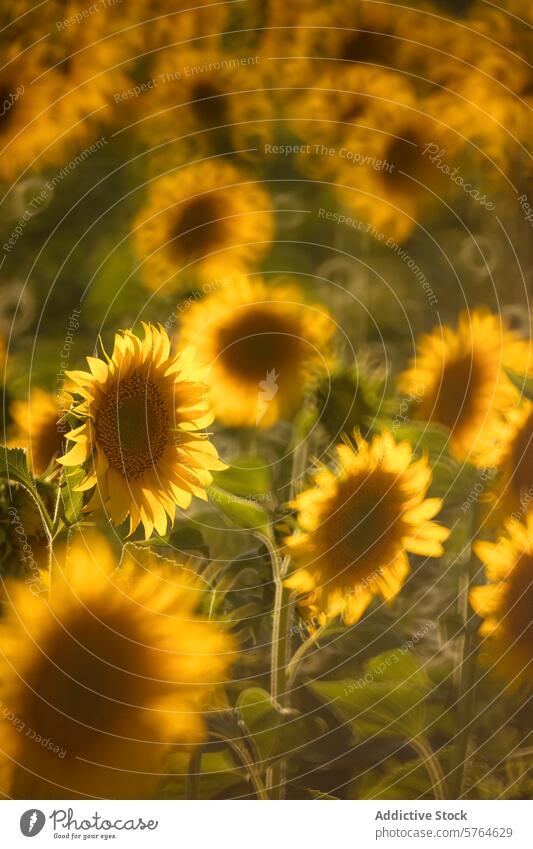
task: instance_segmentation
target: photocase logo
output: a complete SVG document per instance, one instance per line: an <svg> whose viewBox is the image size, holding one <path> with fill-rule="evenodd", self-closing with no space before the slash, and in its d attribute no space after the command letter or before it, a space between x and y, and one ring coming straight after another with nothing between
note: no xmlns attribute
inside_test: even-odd
<svg viewBox="0 0 533 849"><path fill-rule="evenodd" d="M259 382L259 387L261 391L259 391L256 418L256 424L257 426L267 411L268 405L273 399L277 393L279 388L277 382L279 376L274 369L267 371L266 379Z"/></svg>
<svg viewBox="0 0 533 849"><path fill-rule="evenodd" d="M20 819L20 829L23 835L27 837L33 837L40 833L44 826L46 821L45 813L38 809L30 809L23 813Z"/></svg>

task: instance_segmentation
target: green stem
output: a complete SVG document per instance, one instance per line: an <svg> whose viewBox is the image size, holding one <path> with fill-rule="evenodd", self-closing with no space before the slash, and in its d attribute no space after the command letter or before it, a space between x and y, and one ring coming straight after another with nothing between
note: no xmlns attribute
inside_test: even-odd
<svg viewBox="0 0 533 849"><path fill-rule="evenodd" d="M192 753L190 757L186 782L186 798L189 800L195 800L199 799L201 772L201 763L203 752L201 746L198 746Z"/></svg>
<svg viewBox="0 0 533 849"><path fill-rule="evenodd" d="M440 800L446 799L445 788L445 778L439 761L427 740L421 737L414 737L409 742L412 747L422 759L425 768L432 782L432 786L435 799Z"/></svg>
<svg viewBox="0 0 533 849"><path fill-rule="evenodd" d="M465 768L472 728L472 718L474 714L477 677L477 657L478 637L476 624L469 616L469 595L477 569L478 562L473 552L471 544L468 570L461 595L462 615L464 633L458 679L457 724L458 731L455 748L455 755L450 772L450 793L453 800L461 797L463 787ZM472 522L472 538L477 534L477 516L474 516Z"/></svg>
<svg viewBox="0 0 533 849"><path fill-rule="evenodd" d="M269 796L261 775L255 764L249 754L245 746L236 741L221 734L215 733L211 736L223 740L228 745L241 763L246 769L255 793L258 799L263 800L268 800Z"/></svg>
<svg viewBox="0 0 533 849"><path fill-rule="evenodd" d="M287 687L290 688L294 682L299 666L304 657L311 648L315 646L326 629L327 624L323 624L314 631L299 647L294 654L287 667Z"/></svg>
<svg viewBox="0 0 533 849"><path fill-rule="evenodd" d="M293 603L292 592L283 586L289 563L288 557L281 559L275 546L270 538L258 532L258 537L263 541L270 555L275 593L273 613L270 677L270 691L272 700L285 710L290 707L290 696L287 678L290 647L290 631L293 609ZM283 798L286 767L284 760L280 759L271 767L267 771L267 785L271 796L278 798Z"/></svg>

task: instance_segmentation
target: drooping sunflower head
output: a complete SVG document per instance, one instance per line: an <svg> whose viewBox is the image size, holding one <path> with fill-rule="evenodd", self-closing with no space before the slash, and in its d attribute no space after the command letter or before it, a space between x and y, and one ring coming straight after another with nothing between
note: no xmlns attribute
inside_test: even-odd
<svg viewBox="0 0 533 849"><path fill-rule="evenodd" d="M141 561L134 552L126 554L120 568L108 544L100 535L75 536L65 561L62 556L55 564L51 600L31 593L23 581L7 583L7 609L0 625L3 654L0 663L0 696L2 703L0 760L9 765L10 781L2 790L15 798L99 797L108 798L143 798L153 794L159 777L165 772L165 758L173 746L197 744L204 736L202 710L213 687L224 680L234 652L231 639L196 613L201 594L190 571L151 555Z"/></svg>
<svg viewBox="0 0 533 849"><path fill-rule="evenodd" d="M258 278L252 281L244 277L234 277L222 282L221 288L184 311L180 334L182 342L194 346L202 363L210 364L209 380L212 387L212 400L217 420L231 426L270 426L281 417L290 415L297 407L314 365L324 364L328 343L336 327L324 307L306 303L302 292L294 285L267 285Z"/></svg>
<svg viewBox="0 0 533 849"><path fill-rule="evenodd" d="M364 367L348 367L336 363L328 373L319 375L314 390L319 421L331 438L335 440L339 439L343 433L350 433L356 430L366 436L369 428L382 406L378 391L380 379Z"/></svg>
<svg viewBox="0 0 533 849"><path fill-rule="evenodd" d="M59 420L61 414L57 398L49 392L34 388L27 401L13 401L10 406L10 413L16 425L16 432L12 435L11 443L15 446L27 448L29 464L35 475L44 473L62 450L64 435L64 429Z"/></svg>
<svg viewBox="0 0 533 849"><path fill-rule="evenodd" d="M471 592L470 599L475 612L484 619L479 634L487 638L486 657L494 666L495 670L503 674L511 686L532 680L530 674L533 654L533 515L529 515L525 523L510 519L506 524L505 531L495 544L479 540L475 546L476 553L483 563L488 584L474 588Z"/></svg>
<svg viewBox="0 0 533 849"><path fill-rule="evenodd" d="M184 285L192 275L209 282L226 275L228 267L236 271L251 268L268 249L273 235L273 219L271 202L266 191L244 173L230 164L206 162L183 167L174 175L161 178L152 185L147 206L138 217L135 238L138 254L144 260L142 272L147 286L156 289L168 283L174 289Z"/></svg>
<svg viewBox="0 0 533 849"><path fill-rule="evenodd" d="M213 420L203 371L193 364L193 353L190 349L171 355L169 338L163 328L145 324L143 340L130 331L117 332L112 353L107 361L88 356L89 372L68 372L74 401L73 413L82 420L81 425L65 435L75 446L58 461L67 467L86 463L86 477L79 487L81 491L96 488L86 510L103 505L115 524L120 524L129 516L131 534L141 523L148 538L154 529L162 535L174 518L176 506L187 507L193 495L206 499L205 488L212 480L210 470L224 468L213 445L201 430Z"/></svg>
<svg viewBox="0 0 533 849"><path fill-rule="evenodd" d="M451 448L458 459L466 459L480 466L491 465L489 457L494 452L494 444L490 434L496 417L518 401L518 391L507 377L506 368L519 372L528 367L530 356L530 346L508 327L500 317L480 308L460 315L457 331L447 326L438 327L429 335L423 336L419 342L417 354L410 367L400 378L399 389L406 397L416 399L413 411L417 418L439 423L449 428Z"/></svg>
<svg viewBox="0 0 533 849"><path fill-rule="evenodd" d="M413 460L412 447L406 442L396 443L390 433L384 433L368 442L355 434L355 444L341 444L336 447L336 468L332 470L323 465L313 477L314 486L300 494L292 505L296 511L299 530L286 541L297 569L287 582L289 587L304 595L303 604L323 621L341 614L347 625L359 620L375 595L390 603L399 592L409 570L408 553L437 557L443 553L442 544L450 532L432 520L442 507L440 498L425 498L432 476L427 459Z"/></svg>

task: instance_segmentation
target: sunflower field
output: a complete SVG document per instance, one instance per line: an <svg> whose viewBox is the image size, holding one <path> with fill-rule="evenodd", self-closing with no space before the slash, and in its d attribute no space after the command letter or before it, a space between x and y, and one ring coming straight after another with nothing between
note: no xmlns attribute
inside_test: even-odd
<svg viewBox="0 0 533 849"><path fill-rule="evenodd" d="M526 0L78 0L11 0L0 7L0 356L3 418L0 457L0 797L7 799L497 800L533 797L533 358L530 296L533 292L533 6Z"/></svg>

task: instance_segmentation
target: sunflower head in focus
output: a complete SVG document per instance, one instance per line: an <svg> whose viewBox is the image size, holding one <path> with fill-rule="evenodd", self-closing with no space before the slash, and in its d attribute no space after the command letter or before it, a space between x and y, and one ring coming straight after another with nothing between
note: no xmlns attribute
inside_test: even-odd
<svg viewBox="0 0 533 849"><path fill-rule="evenodd" d="M9 775L9 784L0 788L13 798L145 798L154 795L159 777L165 774L165 758L178 744L187 747L204 739L203 707L214 686L224 680L235 649L230 638L197 614L201 593L190 571L151 555L141 561L134 553L126 553L119 569L110 547L102 537L94 533L75 536L66 555L54 564L53 591L49 602L45 593L32 593L25 582L12 580L6 584L6 610L0 625L3 652L0 664L0 696L4 709L0 722L0 761ZM31 729L35 735L21 734L21 729Z"/></svg>
<svg viewBox="0 0 533 849"><path fill-rule="evenodd" d="M194 366L190 348L172 356L168 337L164 329L144 324L144 339L128 331L116 333L112 355L106 361L88 356L89 372L77 371L68 373L74 403L73 414L82 420L80 426L67 433L65 438L75 445L58 461L65 466L86 465L86 476L78 489L82 491L96 488L86 510L104 506L114 524L120 524L129 516L131 533L142 523L147 538L154 529L163 535L174 518L176 506L186 509L194 495L206 500L205 488L212 480L210 470L225 468L207 435L199 430L212 421L203 369Z"/></svg>
<svg viewBox="0 0 533 849"><path fill-rule="evenodd" d="M161 178L152 184L147 205L137 218L135 240L138 255L143 259L142 273L147 285L154 290L167 283L174 289L183 287L183 281L195 275L207 283L227 275L228 266L233 270L245 270L254 265L268 249L273 235L273 217L271 201L267 192L257 183L249 179L242 171L227 163L204 162L183 167L174 175Z"/></svg>
<svg viewBox="0 0 533 849"><path fill-rule="evenodd" d="M441 508L441 498L425 498L432 476L427 457L414 461L412 447L406 442L398 443L386 432L368 442L355 434L355 445L346 443L336 446L334 471L323 465L313 477L314 487L301 493L291 505L296 511L299 528L286 542L297 569L287 581L287 586L302 595L302 605L320 622L341 615L347 624L353 624L361 617L375 595L389 603L398 595L409 571L408 553L437 558L443 553L442 544L449 534L448 529L432 521Z"/></svg>
<svg viewBox="0 0 533 849"><path fill-rule="evenodd" d="M531 680L530 670L533 659L533 515L529 515L524 523L512 519L506 523L505 531L495 543L479 541L475 544L476 554L484 564L485 573L488 583L472 589L470 597L472 607L483 620L479 634L487 639L487 658L507 679L511 685Z"/></svg>
<svg viewBox="0 0 533 849"><path fill-rule="evenodd" d="M16 425L16 431L11 438L11 445L23 447L27 449L29 465L34 474L43 474L51 465L53 461L62 451L64 436L64 430L59 421L61 414L56 396L41 389L36 388L31 391L28 401L17 400L10 404L10 414Z"/></svg>
<svg viewBox="0 0 533 849"><path fill-rule="evenodd" d="M498 417L518 400L518 391L507 376L506 369L520 372L530 361L530 346L508 327L500 317L478 308L470 313L462 313L456 330L442 325L420 339L416 355L409 369L400 376L399 389L407 397L415 399L413 411L417 418L442 424L451 430L450 445L457 459L468 461L480 467L491 465L490 457L495 449L492 431Z"/></svg>
<svg viewBox="0 0 533 849"><path fill-rule="evenodd" d="M268 286L261 280L236 276L221 282L220 288L202 300L191 305L184 311L179 339L185 344L194 346L201 362L210 365L209 380L212 390L212 401L217 421L230 426L269 427L279 419L291 415L297 408L313 367L323 365L328 345L336 327L325 307L306 303L301 291L297 286L284 284Z"/></svg>

